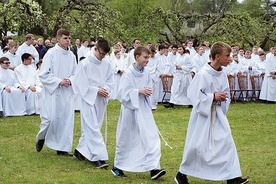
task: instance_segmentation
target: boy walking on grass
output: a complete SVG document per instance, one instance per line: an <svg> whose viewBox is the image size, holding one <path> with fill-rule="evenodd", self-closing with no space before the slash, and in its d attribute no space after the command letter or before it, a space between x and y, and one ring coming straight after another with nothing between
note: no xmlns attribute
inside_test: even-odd
<svg viewBox="0 0 276 184"><path fill-rule="evenodd" d="M223 42L216 42L211 49L211 62L205 64L203 68L195 77L192 81L188 90L187 96L191 100L193 107L190 118L182 162L180 166L179 171L174 179L177 184L188 184L187 175L208 180L227 180L227 184L243 184L248 183L248 179L241 178L241 171L236 148L231 134L231 130L226 115L230 102L229 97L229 87L226 74L222 70L222 66L227 66L230 61L230 57L231 47Z"/></svg>
<svg viewBox="0 0 276 184"><path fill-rule="evenodd" d="M118 92L117 99L122 103L121 107L120 116L118 122L116 136L116 150L113 169L111 171L115 176L126 177L123 171L136 172L143 172L150 171L150 176L152 180L157 179L162 176L165 175L166 171L160 168L161 147L158 133L158 129L156 125L152 114L151 107L150 97L152 94L152 80L149 71L145 67L148 63L150 51L146 48L142 46L138 46L134 52L134 56L137 62L132 64L122 77Z"/></svg>

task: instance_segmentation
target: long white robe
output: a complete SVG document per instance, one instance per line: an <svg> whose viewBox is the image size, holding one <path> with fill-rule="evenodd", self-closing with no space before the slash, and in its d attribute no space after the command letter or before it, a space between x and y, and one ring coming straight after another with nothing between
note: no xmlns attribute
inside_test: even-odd
<svg viewBox="0 0 276 184"><path fill-rule="evenodd" d="M114 99L112 100L116 99L118 91L119 83L120 85L121 76L118 72L119 70L121 71L125 71L127 69L127 65L126 60L119 58L121 59L117 59L114 55L114 57L110 57L110 61L113 68L114 82L114 87L113 85L114 89L111 92L109 100L110 99Z"/></svg>
<svg viewBox="0 0 276 184"><path fill-rule="evenodd" d="M227 92L229 97L229 86L226 74L222 71L216 71L207 63L202 70L195 76L188 90L188 96L192 102L193 108L191 114L186 137L186 141L183 155L183 159L179 169L180 172L187 175L209 180L226 180L242 176L241 175L240 166L236 148L231 134L231 130L226 115L230 103L229 99L225 102L217 103L213 102L213 96L215 92Z"/></svg>
<svg viewBox="0 0 276 184"><path fill-rule="evenodd" d="M80 62L76 71L76 73L73 79L73 87L75 92L79 94L82 100L81 107L81 132L82 134L80 138L79 143L76 149L84 156L91 161L108 160L108 155L106 147L101 133L101 129L104 119L106 108L108 102L107 99L98 94L99 88L104 88L110 93L113 88L113 80L112 67L108 60L103 59L102 61L99 60L92 54Z"/></svg>
<svg viewBox="0 0 276 184"><path fill-rule="evenodd" d="M43 62L40 70L39 77L43 85L42 94L41 93L42 100L41 111L40 115L41 121L40 130L37 135L37 140L45 139L45 145L52 149L62 151L71 151L72 147L73 139L74 117L74 102L73 97L74 93L71 86L67 87L61 86L59 85L61 81L65 78L69 78L70 81L75 71L76 65L77 65L75 56L69 49L67 50L62 49L57 43L54 47L48 50L43 59Z"/></svg>
<svg viewBox="0 0 276 184"><path fill-rule="evenodd" d="M142 172L149 171L153 169L160 169L161 146L157 128L152 114L150 98L142 94L139 94L139 89L146 87L150 89L152 85L151 82L152 81L149 72L146 68L143 73L136 71L132 64L123 76L119 88L118 99L122 104L116 132L116 152L114 162L114 166L125 171L136 172Z"/></svg>
<svg viewBox="0 0 276 184"><path fill-rule="evenodd" d="M41 104L41 95L42 85L40 81L36 70L30 65L27 65L21 64L15 68L14 71L18 81L20 84L20 85L24 87L26 91L25 93L26 97L26 111L28 115L36 113L37 114L41 113L40 112ZM33 92L29 89L27 89L31 86L35 86L36 90L36 92Z"/></svg>
<svg viewBox="0 0 276 184"><path fill-rule="evenodd" d="M199 55L197 52L193 58L191 58L193 66L193 71L195 74L199 72L200 69L201 71L201 69L207 62L206 57L203 56L205 55Z"/></svg>
<svg viewBox="0 0 276 184"><path fill-rule="evenodd" d="M147 68L149 70L152 81L152 95L150 96L152 104L152 109L157 109L158 102L159 96L159 85L158 85L160 73L158 69L159 65L157 57L152 58L151 56L147 65L145 68Z"/></svg>
<svg viewBox="0 0 276 184"><path fill-rule="evenodd" d="M177 70L175 69L173 81L171 89L171 94L170 103L176 104L179 105L191 105L191 101L190 100L187 96L187 90L192 80L191 72L193 66L189 56L186 54L182 54L184 55L178 55L175 61L175 66L181 66L182 68L181 70Z"/></svg>
<svg viewBox="0 0 276 184"><path fill-rule="evenodd" d="M169 69L171 64L169 62L167 58L163 53L162 55L158 53L154 56L157 57L158 63L158 67L157 71L158 70L161 76L161 74L167 74L164 72L169 71L167 72L171 71ZM157 82L159 95L158 96L158 102L162 102L162 99L164 94L163 90L162 81L161 77L159 77Z"/></svg>
<svg viewBox="0 0 276 184"><path fill-rule="evenodd" d="M21 116L26 114L26 112L25 93L22 93L21 89L16 88L20 86L20 85L16 79L16 77L13 71L9 69L4 69L0 66L0 84L1 94L0 98L1 98L0 102L2 102L1 105L3 109L3 115L6 116ZM4 89L7 85L10 89L11 87L11 92L9 93L4 90Z"/></svg>
<svg viewBox="0 0 276 184"><path fill-rule="evenodd" d="M276 102L276 79L273 79L270 73L271 72L276 72L276 57L275 55L271 55L266 61L266 70L262 86L260 95L260 99L269 101L273 101Z"/></svg>
<svg viewBox="0 0 276 184"><path fill-rule="evenodd" d="M28 53L34 55L34 59L32 59L32 64L30 65L34 68L36 68L36 65L39 60L39 54L35 47L32 45L27 45L25 41L23 44L19 46L17 52L15 52L19 55L20 59L21 57L24 53Z"/></svg>
<svg viewBox="0 0 276 184"><path fill-rule="evenodd" d="M88 55L86 54L90 52L90 48L88 47L82 46L78 49L77 53L78 51L78 61L79 61L81 57L85 57Z"/></svg>

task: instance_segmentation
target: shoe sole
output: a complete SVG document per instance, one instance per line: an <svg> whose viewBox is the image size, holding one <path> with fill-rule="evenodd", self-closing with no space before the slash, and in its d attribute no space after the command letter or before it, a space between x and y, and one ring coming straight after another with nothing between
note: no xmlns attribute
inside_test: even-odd
<svg viewBox="0 0 276 184"><path fill-rule="evenodd" d="M175 176L174 181L177 183L175 184L180 184L176 178ZM188 184L188 183L187 182L187 184Z"/></svg>
<svg viewBox="0 0 276 184"><path fill-rule="evenodd" d="M108 166L108 164L103 164L99 166L96 166L96 168L103 169L103 168L107 168Z"/></svg>
<svg viewBox="0 0 276 184"><path fill-rule="evenodd" d="M245 184L249 182L249 181L250 180L246 179L247 180L239 184Z"/></svg>
<svg viewBox="0 0 276 184"><path fill-rule="evenodd" d="M175 176L174 179L172 180L174 180L176 184L179 184Z"/></svg>
<svg viewBox="0 0 276 184"><path fill-rule="evenodd" d="M166 172L167 171L163 170L161 171L155 175L150 178L153 180L155 180L166 174Z"/></svg>
<svg viewBox="0 0 276 184"><path fill-rule="evenodd" d="M111 172L115 177L126 178L128 176L124 175L125 176L116 175L116 174L112 169Z"/></svg>

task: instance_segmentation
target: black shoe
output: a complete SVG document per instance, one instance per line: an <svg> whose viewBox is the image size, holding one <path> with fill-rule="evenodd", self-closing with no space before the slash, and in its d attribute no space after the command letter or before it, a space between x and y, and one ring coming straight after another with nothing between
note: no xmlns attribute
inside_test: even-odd
<svg viewBox="0 0 276 184"><path fill-rule="evenodd" d="M67 156L71 156L70 157L74 155L72 154L67 153L69 152L61 151L57 151L57 155Z"/></svg>
<svg viewBox="0 0 276 184"><path fill-rule="evenodd" d="M119 169L115 167L113 167L113 169L111 171L114 176L125 178L127 177L122 170Z"/></svg>
<svg viewBox="0 0 276 184"><path fill-rule="evenodd" d="M37 152L40 152L42 150L45 140L46 139L40 139L42 140L38 140L36 144L36 148Z"/></svg>
<svg viewBox="0 0 276 184"><path fill-rule="evenodd" d="M236 177L238 178L230 179L232 180L227 180L227 184L245 184L249 182L250 181L246 178Z"/></svg>
<svg viewBox="0 0 276 184"><path fill-rule="evenodd" d="M175 184L189 184L188 179L186 175L179 172L178 172L175 178L174 177L174 181L177 183Z"/></svg>
<svg viewBox="0 0 276 184"><path fill-rule="evenodd" d="M99 160L97 161L92 161L91 163L97 168L107 168L108 166L108 165L105 161Z"/></svg>
<svg viewBox="0 0 276 184"><path fill-rule="evenodd" d="M73 156L79 160L82 161L86 160L85 159L85 158L76 148L73 155Z"/></svg>
<svg viewBox="0 0 276 184"><path fill-rule="evenodd" d="M187 108L193 108L193 106L192 105L188 105Z"/></svg>
<svg viewBox="0 0 276 184"><path fill-rule="evenodd" d="M169 104L165 104L164 107L167 108L174 108L174 104L172 103L167 103Z"/></svg>
<svg viewBox="0 0 276 184"><path fill-rule="evenodd" d="M157 170L152 170L150 171L150 175L152 180L155 180L166 174L166 172L167 171L163 170L155 169Z"/></svg>

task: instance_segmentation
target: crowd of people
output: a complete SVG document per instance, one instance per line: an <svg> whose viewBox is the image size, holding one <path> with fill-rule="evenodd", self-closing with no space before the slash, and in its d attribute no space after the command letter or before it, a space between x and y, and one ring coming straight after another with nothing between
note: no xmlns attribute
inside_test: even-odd
<svg viewBox="0 0 276 184"><path fill-rule="evenodd" d="M74 156L79 160L89 160L96 168L107 168L108 153L100 130L103 124L106 108L109 100L119 100L122 105L117 127L114 166L111 171L115 176L126 177L123 171L136 172L150 171L150 179L157 179L167 173L160 165L161 149L158 130L152 114L152 110L157 110L158 103L163 101L164 93L161 79L172 75L172 85L168 103L164 105L168 109L176 105L185 105L192 108L183 158L179 171L175 178L176 184L188 183L187 175L212 180L227 180L228 184L248 183L247 179L242 179L237 153L228 122L225 116L230 102L228 80L227 76L256 75L261 78L261 90L260 99L270 102L276 102L276 47L272 47L268 53L256 46L246 50L235 45L231 46L221 42L213 43L212 48L207 40L195 48L191 39L180 45L174 44L170 45L159 43L154 45L148 41L143 47L139 39L134 39L132 47L127 47L126 43L118 42L111 48L107 40L103 38L90 42L86 39L75 39L75 45L71 44L70 35L67 30L61 29L57 31L57 37L43 42L42 38L35 40L35 36L27 33L25 42L19 45L10 38L6 39L0 54L0 85L1 91L0 106L1 116L15 116L40 114L41 122L40 129L37 135L36 149L39 153L44 145L56 151L58 155L69 156ZM75 110L81 110L81 135L78 145L72 154L74 115ZM194 134L203 136L209 134L208 138L193 138ZM220 132L219 138L215 133ZM205 150L202 145L207 146ZM222 129L227 131L223 133Z"/></svg>

